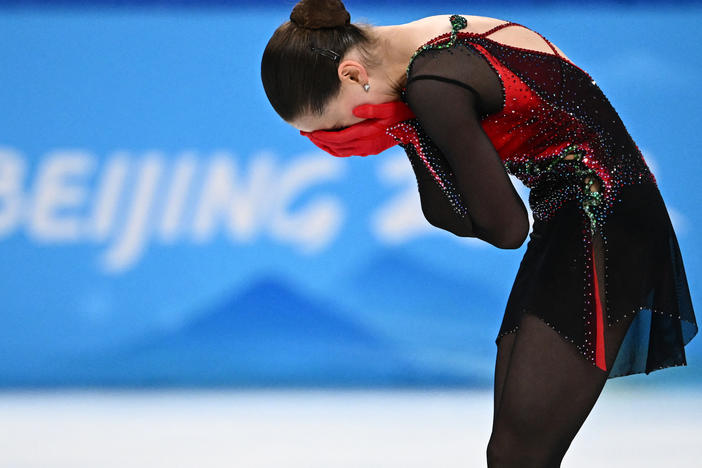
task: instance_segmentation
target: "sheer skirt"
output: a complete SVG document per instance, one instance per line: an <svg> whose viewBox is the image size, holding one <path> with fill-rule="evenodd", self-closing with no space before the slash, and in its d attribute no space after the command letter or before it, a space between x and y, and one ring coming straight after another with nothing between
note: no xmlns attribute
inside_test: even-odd
<svg viewBox="0 0 702 468"><path fill-rule="evenodd" d="M528 244L512 287L496 342L503 336L518 329L521 317L525 313L533 314L543 320L595 365L594 344L599 332L607 356L617 353L613 365L607 366L608 378L650 372L667 367L687 365L684 347L698 331L678 241L661 195L655 183L646 182L623 186L619 198L603 224L602 235L595 235L590 242L582 242L586 218L578 201L574 199L567 202L547 221L535 220ZM592 316L587 314L588 282L595 278L590 273L594 261L602 312L599 323L593 323ZM627 333L617 350L607 346L609 330L623 321L629 324Z"/></svg>

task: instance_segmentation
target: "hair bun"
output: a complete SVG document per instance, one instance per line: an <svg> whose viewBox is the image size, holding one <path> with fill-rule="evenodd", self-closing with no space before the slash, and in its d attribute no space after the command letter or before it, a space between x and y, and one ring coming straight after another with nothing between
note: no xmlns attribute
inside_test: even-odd
<svg viewBox="0 0 702 468"><path fill-rule="evenodd" d="M344 26L350 24L350 15L343 4L340 0L301 0L294 7L290 15L290 20L299 27L311 29L333 28Z"/></svg>

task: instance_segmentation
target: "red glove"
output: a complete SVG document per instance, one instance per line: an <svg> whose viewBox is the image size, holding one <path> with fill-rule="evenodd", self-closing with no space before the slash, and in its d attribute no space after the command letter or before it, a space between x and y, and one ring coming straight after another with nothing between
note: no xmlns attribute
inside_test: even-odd
<svg viewBox="0 0 702 468"><path fill-rule="evenodd" d="M299 131L301 135L306 136L316 145L327 152L338 157L346 157L354 155L365 156L379 153L397 144L396 140L385 132L387 128L399 122L415 118L414 114L408 106L401 101L393 101L380 104L364 104L353 109L353 114L357 117L367 119L338 131L319 130L312 132Z"/></svg>

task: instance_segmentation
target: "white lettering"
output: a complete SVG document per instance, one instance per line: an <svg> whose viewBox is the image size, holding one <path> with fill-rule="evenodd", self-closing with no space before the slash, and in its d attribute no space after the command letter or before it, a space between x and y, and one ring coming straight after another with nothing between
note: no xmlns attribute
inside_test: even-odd
<svg viewBox="0 0 702 468"><path fill-rule="evenodd" d="M204 179L204 186L197 205L193 227L194 241L203 242L212 238L218 222L223 221L231 239L240 243L251 242L255 234L265 220L271 203L275 185L274 164L267 152L252 160L247 185L243 176L237 178L237 169L232 158L226 153L217 153L211 161Z"/></svg>
<svg viewBox="0 0 702 468"><path fill-rule="evenodd" d="M293 215L286 213L287 207L301 191L312 183L322 180L338 179L342 172L343 167L340 161L334 160L315 152L314 155L297 159L289 170L281 176L277 194L276 210L273 214L271 221L271 234L277 239L299 243L301 253L306 254L316 253L331 242L332 237L338 233L343 217L343 209L336 199L330 196L320 197L308 203L306 208Z"/></svg>
<svg viewBox="0 0 702 468"><path fill-rule="evenodd" d="M253 243L266 233L273 239L293 246L304 254L317 253L331 243L340 230L344 214L343 205L331 194L311 194L306 191L319 183L339 179L345 167L344 162L316 152L292 159L285 165L278 163L271 152L259 152L249 159L246 171L239 167L239 162L229 152L219 151L203 164L194 151L186 151L171 161L158 151L136 156L124 151L115 152L103 160L96 172L98 159L90 153L71 150L56 150L40 159L31 189L31 196L26 195L23 185L28 164L22 155L8 147L0 147L0 237L24 227L33 239L44 243L91 242L105 246L98 260L102 271L111 274L123 272L134 266L146 251L149 242L172 243L181 240L203 243L221 234L238 243Z"/></svg>
<svg viewBox="0 0 702 468"><path fill-rule="evenodd" d="M408 160L403 155L391 158L385 159L379 168L378 178L387 184L400 186L400 191L392 198L379 207L373 214L371 220L371 230L379 240L389 244L397 244L427 233L436 229L426 221L422 213L416 178Z"/></svg>
<svg viewBox="0 0 702 468"><path fill-rule="evenodd" d="M162 241L166 243L172 243L176 240L186 205L186 201L195 173L197 166L196 156L194 152L187 152L182 154L180 158L176 160L169 186L166 193L164 211L161 217L158 232Z"/></svg>
<svg viewBox="0 0 702 468"><path fill-rule="evenodd" d="M104 267L110 271L121 271L133 265L143 251L148 227L157 185L163 169L163 162L161 152L152 152L144 156L139 166L135 192L130 205L125 225L116 244L110 245L102 260Z"/></svg>
<svg viewBox="0 0 702 468"><path fill-rule="evenodd" d="M0 236L7 236L13 231L20 221L22 210L22 184L24 180L25 172L26 168L24 162L19 154L9 147L0 147Z"/></svg>
<svg viewBox="0 0 702 468"><path fill-rule="evenodd" d="M38 174L34 188L33 206L29 218L29 231L38 241L77 241L80 236L80 219L75 213L59 216L59 208L81 208L86 200L86 191L83 185L71 185L67 180L69 176L84 176L92 170L95 162L91 155L80 151L67 151L59 150L50 153L42 162L38 170Z"/></svg>
<svg viewBox="0 0 702 468"><path fill-rule="evenodd" d="M128 173L129 164L128 159L128 154L124 152L120 152L113 155L107 162L98 187L92 214L89 221L87 229L88 234L97 242L104 241L113 229L117 216L120 198L123 192Z"/></svg>

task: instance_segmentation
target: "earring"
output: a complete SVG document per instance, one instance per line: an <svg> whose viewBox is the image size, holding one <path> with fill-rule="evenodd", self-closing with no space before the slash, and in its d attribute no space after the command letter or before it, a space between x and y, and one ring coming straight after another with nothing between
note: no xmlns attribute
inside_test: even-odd
<svg viewBox="0 0 702 468"><path fill-rule="evenodd" d="M367 92L369 91L370 87L371 86L367 83L363 85L364 90Z"/></svg>

